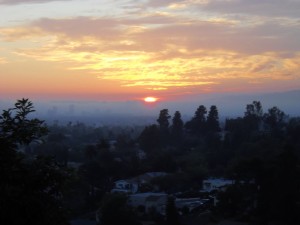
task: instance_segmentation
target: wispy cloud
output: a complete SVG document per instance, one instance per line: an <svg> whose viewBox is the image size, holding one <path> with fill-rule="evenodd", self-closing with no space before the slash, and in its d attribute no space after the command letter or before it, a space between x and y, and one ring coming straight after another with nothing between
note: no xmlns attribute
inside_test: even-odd
<svg viewBox="0 0 300 225"><path fill-rule="evenodd" d="M220 13L244 15L257 15L265 17L269 16L276 17L299 17L300 11L300 1L296 0L285 0L284 2L281 0L223 0L150 0L144 5L147 7L160 8L167 7L175 9L180 8L196 9L205 11L214 12L220 14Z"/></svg>
<svg viewBox="0 0 300 225"><path fill-rule="evenodd" d="M109 39L110 44L113 40L117 40L124 45L131 48L135 44L136 50L149 49L157 50L163 48L168 45L184 46L187 50L200 49L219 49L242 52L251 54L272 51L296 51L300 50L298 39L300 35L299 24L294 24L286 25L268 21L264 23L253 26L241 26L238 24L220 21L198 21L186 22L179 18L175 18L164 16L159 19L152 16L136 19L95 18L80 17L69 19L42 19L31 24L31 27L12 29L2 29L2 35L9 39L24 38L25 36L38 34L41 30L53 35L63 35L69 38L75 39L79 39L83 37L92 37L98 40L102 40Z"/></svg>
<svg viewBox="0 0 300 225"><path fill-rule="evenodd" d="M199 0L169 1L152 0L138 2L132 1L122 1L122 6L117 10L121 10L127 5L134 6L130 12L117 14L113 16L109 15L78 16L59 18L44 17L16 27L6 27L0 28L0 42L17 44L9 50L17 56L26 59L46 62L63 63L68 71L81 71L86 74L91 74L103 81L117 81L121 87L139 87L154 90L165 90L169 89L205 87L212 89L230 81L246 80L246 84L256 84L260 79L265 81L282 80L300 80L299 65L300 53L299 36L300 38L299 21L294 17L300 8L299 1L289 1L287 5L277 0L272 1L268 0L259 1L231 0L225 1ZM21 2L45 2L47 1L31 1ZM12 1L16 3L22 1Z"/></svg>
<svg viewBox="0 0 300 225"><path fill-rule="evenodd" d="M73 1L71 0L0 0L0 5L13 5L18 4L39 3L55 2L60 1Z"/></svg>
<svg viewBox="0 0 300 225"><path fill-rule="evenodd" d="M8 61L4 58L1 58L0 56L0 64L6 64L7 62Z"/></svg>
<svg viewBox="0 0 300 225"><path fill-rule="evenodd" d="M300 1L296 0L284 0L286 1L278 0L250 0L252 1L246 0L217 0L215 1L211 0L204 4L200 5L202 9L216 12L221 13L240 14L253 15L257 15L265 17L267 16L278 17L299 17L300 13Z"/></svg>
<svg viewBox="0 0 300 225"><path fill-rule="evenodd" d="M149 7L161 7L175 4L179 4L184 2L186 1L180 0L149 0L145 5Z"/></svg>
<svg viewBox="0 0 300 225"><path fill-rule="evenodd" d="M20 27L2 28L2 29L0 28L1 33L0 34L0 39L4 39L3 40L8 42L12 42L20 40L31 40L36 37L40 37L46 34L38 27L34 27L28 26L26 27Z"/></svg>

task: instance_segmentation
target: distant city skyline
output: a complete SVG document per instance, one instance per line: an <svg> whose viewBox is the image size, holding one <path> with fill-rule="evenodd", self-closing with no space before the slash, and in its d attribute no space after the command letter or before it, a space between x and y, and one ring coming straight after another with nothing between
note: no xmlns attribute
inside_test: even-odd
<svg viewBox="0 0 300 225"><path fill-rule="evenodd" d="M143 0L139 1L121 0L0 0L0 99L27 97L40 100L47 99L67 99L111 101L141 101L148 96L156 97L161 102L173 101L196 100L196 96L203 94L226 94L281 92L300 89L300 0L262 0L258 1L240 0Z"/></svg>
<svg viewBox="0 0 300 225"><path fill-rule="evenodd" d="M263 109L263 113L267 113L269 109L275 106L282 110L288 118L300 116L300 106L299 104L300 90L297 91L293 91L273 93L261 94L256 93L250 94L202 94L198 96L194 96L188 100L159 101L153 104L148 104L140 100L126 101L74 100L59 100L31 99L36 110L32 115L44 120L49 124L58 123L62 124L82 122L91 125L99 126L106 125L114 125L118 126L129 125L144 125L155 124L161 109L167 109L172 118L176 111L180 112L184 121L190 120L194 115L197 108L203 104L208 110L212 104L218 107L220 122L224 123L225 119L230 118L243 117L246 110L246 105L250 104L254 101L260 101ZM13 107L15 100L0 100L0 111Z"/></svg>

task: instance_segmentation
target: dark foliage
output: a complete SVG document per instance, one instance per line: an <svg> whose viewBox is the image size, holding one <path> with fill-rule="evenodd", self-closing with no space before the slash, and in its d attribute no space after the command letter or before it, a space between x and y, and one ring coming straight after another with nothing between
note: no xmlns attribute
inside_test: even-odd
<svg viewBox="0 0 300 225"><path fill-rule="evenodd" d="M34 111L32 103L27 99L17 100L14 108L4 110L0 118L0 175L1 179L0 188L0 215L1 221L7 224L16 225L28 224L35 225L51 225L55 224L59 225L68 224L62 201L64 184L68 175L67 171L60 167L53 158L46 157L26 158L26 156L17 150L24 145L28 144L35 140L39 140L42 136L46 134L47 130L42 121L35 119L28 119L28 115Z"/></svg>
<svg viewBox="0 0 300 225"><path fill-rule="evenodd" d="M300 137L300 119L287 117L278 107L272 107L264 113L260 101L254 101L246 106L243 117L226 119L224 129L220 126L218 109L213 104L207 113L206 106L200 105L191 119L184 124L179 111L175 112L170 124L170 117L168 109L161 110L156 124L138 128L133 128L89 127L81 123L64 126L53 125L45 143L34 147L29 153L24 154L17 151L22 147L39 139L48 132L43 122L37 119L28 119L28 115L34 111L32 103L26 99L22 99L11 109L4 111L0 118L0 148L1 177L0 210L1 218L7 219L12 224L66 224L66 215L63 208L63 199L72 211L72 215L78 215L89 212L96 211L101 203L100 214L103 224L139 224L135 210L128 206L126 197L119 195L107 195L116 180L131 178L144 173L157 171L168 172L168 176L155 178L140 187L140 191L163 191L169 194L181 193L198 193L203 179L214 176L219 177L226 177L234 180L234 185L217 195L219 201L214 211L218 217L229 217L255 224L270 224L274 223L291 225L299 224L300 198ZM173 199L168 200L165 220L156 211L156 223L178 224L182 217L177 214ZM74 171L75 179L67 184L69 188L66 199L64 193L65 182L69 174L61 165L67 166L70 162L79 164ZM37 153L44 156L35 157Z"/></svg>
<svg viewBox="0 0 300 225"><path fill-rule="evenodd" d="M142 225L140 224L142 223L138 222L137 217L134 211L127 203L127 198L125 195L119 194L107 194L103 199L101 208L100 209L98 213L102 225L121 225L119 224Z"/></svg>
<svg viewBox="0 0 300 225"><path fill-rule="evenodd" d="M166 205L166 225L180 225L179 216L177 209L175 205L175 201L173 197L168 197Z"/></svg>

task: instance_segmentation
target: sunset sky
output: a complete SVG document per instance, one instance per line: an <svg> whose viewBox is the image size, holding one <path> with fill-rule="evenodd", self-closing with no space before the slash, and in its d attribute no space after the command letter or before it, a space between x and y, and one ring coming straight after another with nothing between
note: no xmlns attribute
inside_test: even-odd
<svg viewBox="0 0 300 225"><path fill-rule="evenodd" d="M276 92L300 89L300 0L136 0L0 0L0 98L18 98L22 97L59 99L132 100L150 96L168 100L182 99L204 93L235 93Z"/></svg>

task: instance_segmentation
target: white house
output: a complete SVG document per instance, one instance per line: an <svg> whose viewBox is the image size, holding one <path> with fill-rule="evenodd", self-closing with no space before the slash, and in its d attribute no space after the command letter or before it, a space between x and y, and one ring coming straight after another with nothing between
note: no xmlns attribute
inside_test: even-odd
<svg viewBox="0 0 300 225"><path fill-rule="evenodd" d="M114 188L110 191L113 193L119 192L124 193L137 193L139 188L141 184L145 184L150 182L151 180L152 179L156 177L166 176L168 174L164 172L149 172L144 174L143 174L133 178L124 180L119 180L114 182Z"/></svg>
<svg viewBox="0 0 300 225"><path fill-rule="evenodd" d="M129 180L119 180L113 183L115 184L114 188L110 191L113 193L136 193L138 190L138 186L139 186L137 182L133 182Z"/></svg>

